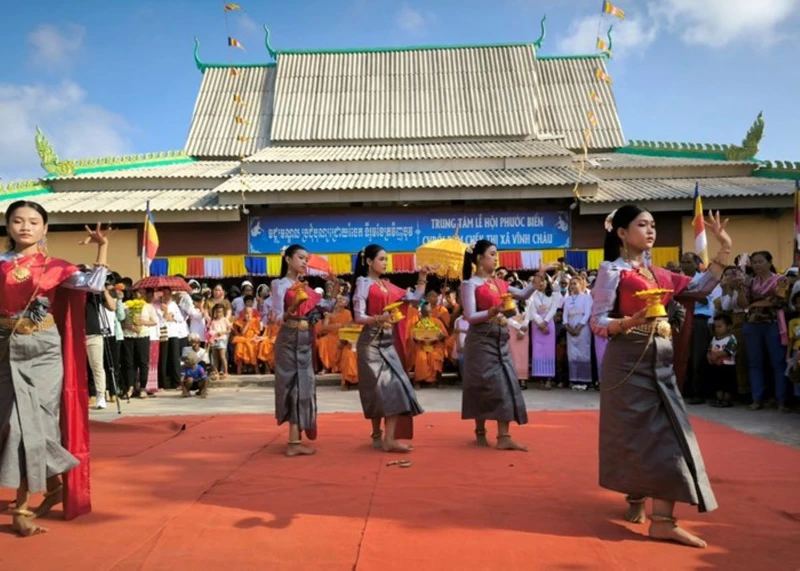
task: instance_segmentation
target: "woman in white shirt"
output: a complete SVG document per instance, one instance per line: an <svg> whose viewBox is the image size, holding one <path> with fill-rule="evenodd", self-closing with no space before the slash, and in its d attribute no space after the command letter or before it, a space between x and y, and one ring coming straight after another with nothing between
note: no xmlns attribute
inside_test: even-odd
<svg viewBox="0 0 800 571"><path fill-rule="evenodd" d="M585 390L592 383L591 350L592 335L588 323L591 317L592 307L592 297L584 291L584 280L579 277L572 277L569 283L569 289L570 295L564 300L564 321L567 331L567 350L569 366L569 378L572 388L578 390Z"/></svg>
<svg viewBox="0 0 800 571"><path fill-rule="evenodd" d="M556 374L556 340L554 318L562 303L562 297L554 291L547 275L541 273L534 276L533 283L536 290L530 300L526 312L526 320L531 323L531 342L532 346L531 369L531 377L540 379L543 383L543 388L549 391L552 387L552 380Z"/></svg>

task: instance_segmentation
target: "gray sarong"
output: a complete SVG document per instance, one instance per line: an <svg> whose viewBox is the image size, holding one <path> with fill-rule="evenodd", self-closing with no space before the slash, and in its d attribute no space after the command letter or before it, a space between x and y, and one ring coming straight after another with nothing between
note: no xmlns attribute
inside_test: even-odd
<svg viewBox="0 0 800 571"><path fill-rule="evenodd" d="M0 488L18 488L25 479L31 494L46 491L46 479L66 472L79 465L79 461L62 446L59 419L63 379L63 367L61 341L57 328L53 327L27 335L16 334L10 340L6 331L0 335L0 441L2 448L0 459Z"/></svg>
<svg viewBox="0 0 800 571"><path fill-rule="evenodd" d="M296 424L311 437L316 429L317 406L316 401L316 387L312 361L312 328L305 331L283 325L280 329L275 342L275 415L279 425L285 423Z"/></svg>
<svg viewBox="0 0 800 571"><path fill-rule="evenodd" d="M462 406L462 419L491 420L524 424L529 422L525 403L510 354L509 343L510 336L507 326L487 322L470 326L466 335L464 350Z"/></svg>
<svg viewBox="0 0 800 571"><path fill-rule="evenodd" d="M358 390L365 418L376 419L400 415L416 416L424 412L416 398L415 392L401 363L393 344L393 329L385 329L381 326L364 326L357 342L358 368Z"/></svg>
<svg viewBox="0 0 800 571"><path fill-rule="evenodd" d="M636 333L615 336L609 341L603 361L600 417L599 460L600 486L636 497L647 497L697 505L700 512L713 511L717 506L705 469L698 443L689 421L683 400L677 387L673 366L673 346L671 340L658 337L647 348L648 336ZM630 373L627 381L619 384Z"/></svg>

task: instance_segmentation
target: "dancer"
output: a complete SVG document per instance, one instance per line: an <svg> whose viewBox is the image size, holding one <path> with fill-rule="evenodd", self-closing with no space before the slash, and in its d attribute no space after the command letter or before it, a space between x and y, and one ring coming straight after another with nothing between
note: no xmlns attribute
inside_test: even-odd
<svg viewBox="0 0 800 571"><path fill-rule="evenodd" d="M501 314L501 296L509 292L518 301L530 298L534 291L532 283L523 289L510 287L507 282L491 277L496 265L497 247L489 240L480 240L465 252L461 290L461 299L464 315L470 325L465 338L463 376L462 419L474 419L477 446L488 447L485 424L487 420L498 421L497 449L527 451L527 447L517 443L510 437L509 428L511 420L524 425L528 421L526 408L509 349L510 334L507 325L507 318Z"/></svg>
<svg viewBox="0 0 800 571"><path fill-rule="evenodd" d="M4 214L11 249L0 257L0 417L0 487L17 489L16 502L11 510L13 530L22 536L32 536L49 530L34 523L34 518L44 516L63 499L65 519L91 512L89 490L89 449L84 318L85 292L101 293L104 289L109 230L86 228L88 235L82 244L98 244L95 268L86 274L64 260L49 257L43 247L48 229L48 213L37 203L23 200L12 203ZM36 510L30 510L28 494L44 492L44 501Z"/></svg>
<svg viewBox="0 0 800 571"><path fill-rule="evenodd" d="M669 540L695 547L706 547L705 542L677 526L673 513L675 501L697 505L701 513L714 510L717 504L707 476L697 440L688 419L684 403L676 384L670 326L666 318L647 319L644 300L634 295L640 291L663 288L674 292L663 297L665 306L673 295L685 299L704 298L714 289L727 263L732 243L719 216L710 214L706 225L721 247L703 277L691 283L690 278L643 264L643 252L652 248L656 237L655 222L649 212L635 205L625 205L606 218L605 262L601 265L593 291L594 300L591 324L594 334L609 338L602 365L600 421L600 486L626 494L629 508L625 518L639 524L645 520L645 496L654 498L649 534L653 539Z"/></svg>
<svg viewBox="0 0 800 571"><path fill-rule="evenodd" d="M317 414L315 377L313 368L312 347L313 321L318 318L321 311L331 311L336 297L328 302L300 279L307 273L308 253L302 245L293 244L283 251L280 278L272 283L273 312L275 322L281 325L275 344L275 408L278 425L289 422L290 426L288 445L286 451L286 456L310 455L315 453L314 449L303 445L301 437L303 431L310 440L315 440L317 435L316 418Z"/></svg>
<svg viewBox="0 0 800 571"><path fill-rule="evenodd" d="M394 345L394 335L390 316L383 310L387 305L400 301L420 301L424 294L429 268L421 268L415 291L410 293L392 284L382 277L386 272L388 259L386 251L379 245L371 244L359 252L354 272L355 285L352 303L355 321L364 326L357 342L358 372L358 387L365 418L371 419L373 447L388 452L409 452L413 447L397 443L397 426L401 417L407 422L423 412ZM385 435L381 430L381 419L385 423ZM413 423L403 427L413 430Z"/></svg>

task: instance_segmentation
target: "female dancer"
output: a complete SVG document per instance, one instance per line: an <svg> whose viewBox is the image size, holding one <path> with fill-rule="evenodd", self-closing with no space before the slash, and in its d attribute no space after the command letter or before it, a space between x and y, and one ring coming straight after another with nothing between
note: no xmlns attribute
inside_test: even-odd
<svg viewBox="0 0 800 571"><path fill-rule="evenodd" d="M464 315L470 325L465 338L463 376L462 419L474 419L477 446L488 447L485 424L487 420L495 420L498 424L497 449L528 451L526 447L512 440L509 433L510 422L527 423L527 411L510 353L507 320L501 313L501 295L509 293L517 300L527 299L535 292L532 284L521 290L511 287L505 281L491 277L496 265L497 247L489 240L480 240L465 252L461 290L461 299Z"/></svg>
<svg viewBox="0 0 800 571"><path fill-rule="evenodd" d="M606 222L605 261L600 268L593 292L594 302L591 323L594 334L609 337L602 365L600 424L600 486L627 494L629 509L625 518L638 524L645 520L644 503L646 496L654 498L649 533L650 538L674 541L694 547L706 547L705 542L677 526L673 513L675 501L698 505L700 512L712 511L717 507L696 438L689 422L673 371L673 349L670 326L666 318L646 319L645 301L635 295L639 291L664 288L674 292L664 296L665 305L674 294L686 298L704 298L714 289L726 265L732 243L718 215L709 215L707 227L721 245L704 276L690 284L690 278L643 264L643 252L652 248L656 237L655 222L649 212L635 205L625 205L610 215Z"/></svg>
<svg viewBox="0 0 800 571"><path fill-rule="evenodd" d="M85 372L84 292L102 293L107 273L106 262L109 230L104 232L98 224L94 231L86 227L88 235L83 244L95 243L99 245L94 270L85 274L66 261L48 257L43 248L48 228L48 214L37 202L17 201L8 206L5 216L11 249L0 257L0 420L1 447L0 452L0 487L17 488L16 502L12 510L12 528L23 537L48 531L34 523L34 518L46 514L63 499L65 518L69 519L90 512L89 477L88 399ZM44 502L34 511L29 510L29 493L45 492ZM64 434L59 425L59 414L64 415ZM81 292L64 292L65 288Z"/></svg>
<svg viewBox="0 0 800 571"><path fill-rule="evenodd" d="M329 304L317 293L300 279L307 271L308 253L302 245L290 245L283 253L280 278L272 282L273 315L280 328L275 344L275 407L278 424L290 423L289 439L286 456L313 455L316 450L302 445L301 436L303 431L310 440L316 439L316 416L317 412L315 380L312 355L312 309L331 311L335 298ZM305 300L297 298L300 291L305 292Z"/></svg>
<svg viewBox="0 0 800 571"><path fill-rule="evenodd" d="M355 285L352 304L355 322L364 325L357 343L358 371L358 388L365 417L371 420L373 447L388 452L408 452L413 448L396 442L396 430L400 417L411 418L423 412L394 345L394 336L390 316L383 310L387 305L400 301L420 301L424 295L428 272L428 268L421 268L415 291L411 294L382 278L386 271L388 259L386 251L379 245L371 244L359 252L354 272ZM381 431L381 419L385 422L385 435Z"/></svg>

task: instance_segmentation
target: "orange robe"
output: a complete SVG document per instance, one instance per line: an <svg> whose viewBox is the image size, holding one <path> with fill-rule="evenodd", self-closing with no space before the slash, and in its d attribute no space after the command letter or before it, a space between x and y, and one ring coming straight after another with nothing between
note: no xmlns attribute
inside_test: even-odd
<svg viewBox="0 0 800 571"><path fill-rule="evenodd" d="M329 314L324 321L318 322L315 328L318 337L317 341L318 355L323 367L334 374L340 372L340 352L339 329L353 322L352 313L346 309L340 308Z"/></svg>
<svg viewBox="0 0 800 571"><path fill-rule="evenodd" d="M432 350L426 351L422 343L417 343L414 352L414 383L433 383L437 381L437 376L443 372L443 367L445 355L445 341L437 341L432 344ZM448 334L447 329L442 321L436 317L429 318L435 323L440 330L442 334L446 338Z"/></svg>
<svg viewBox="0 0 800 571"><path fill-rule="evenodd" d="M262 338L258 345L257 361L264 362L269 366L270 370L274 369L275 362L274 347L277 336L279 330L279 326L273 323L269 323L265 328Z"/></svg>
<svg viewBox="0 0 800 571"><path fill-rule="evenodd" d="M450 326L450 314L446 307L442 305L437 305L436 307L432 307L431 318L438 318L444 325L447 330Z"/></svg>
<svg viewBox="0 0 800 571"><path fill-rule="evenodd" d="M406 363L404 363L407 372L411 372L413 370L416 346L416 342L414 341L412 331L414 327L420 320L420 313L418 308L413 306L409 306L406 319L407 321L406 335L407 333L406 346Z"/></svg>
<svg viewBox="0 0 800 571"><path fill-rule="evenodd" d="M236 364L256 366L257 362L258 349L257 342L255 338L259 336L261 331L261 321L254 317L245 323L244 317L241 317L234 322L234 329L235 333L232 341L235 347L234 354L234 360Z"/></svg>
<svg viewBox="0 0 800 571"><path fill-rule="evenodd" d="M343 387L346 384L358 384L358 369L357 356L354 343L346 342L344 346L340 346L340 354L338 366L341 373L341 383Z"/></svg>

